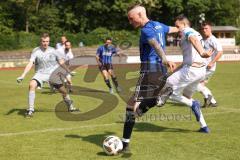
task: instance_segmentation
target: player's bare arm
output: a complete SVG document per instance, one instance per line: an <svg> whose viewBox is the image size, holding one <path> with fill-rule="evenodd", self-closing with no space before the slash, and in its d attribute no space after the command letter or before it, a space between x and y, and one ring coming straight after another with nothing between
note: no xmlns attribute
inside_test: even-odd
<svg viewBox="0 0 240 160"><path fill-rule="evenodd" d="M213 65L214 63L218 61L221 57L223 53L222 51L218 51L217 55L216 55L212 61L208 64L207 69L210 69Z"/></svg>
<svg viewBox="0 0 240 160"><path fill-rule="evenodd" d="M123 50L119 49L121 50L117 50L117 54L116 55L120 57L127 56L127 54L123 52L125 51Z"/></svg>
<svg viewBox="0 0 240 160"><path fill-rule="evenodd" d="M63 59L59 59L58 62L60 66L64 69L70 74L71 74L71 71L65 63L65 60Z"/></svg>
<svg viewBox="0 0 240 160"><path fill-rule="evenodd" d="M169 27L169 32L167 33L175 33L179 32L179 29L176 27Z"/></svg>
<svg viewBox="0 0 240 160"><path fill-rule="evenodd" d="M202 46L201 42L198 40L196 36L190 36L189 39L189 41L194 47L197 51L201 57L206 58L210 57L212 55L213 51L211 50L207 51L206 52Z"/></svg>
<svg viewBox="0 0 240 160"><path fill-rule="evenodd" d="M166 65L170 68L171 72L173 72L175 70L176 66L177 65L173 62L169 61L167 61L166 55L163 49L159 43L158 44L157 40L153 39L150 39L148 42L156 51L161 58L162 59L162 63Z"/></svg>
<svg viewBox="0 0 240 160"><path fill-rule="evenodd" d="M21 76L17 78L17 82L19 83L23 80L26 75L31 69L33 65L33 63L31 60L26 66L24 70L24 71Z"/></svg>
<svg viewBox="0 0 240 160"><path fill-rule="evenodd" d="M99 66L101 65L100 59L98 55L96 55L96 60Z"/></svg>

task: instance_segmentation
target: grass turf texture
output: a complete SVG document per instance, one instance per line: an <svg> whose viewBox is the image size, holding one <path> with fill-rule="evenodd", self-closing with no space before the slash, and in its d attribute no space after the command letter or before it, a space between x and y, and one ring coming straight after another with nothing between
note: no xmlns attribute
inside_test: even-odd
<svg viewBox="0 0 240 160"><path fill-rule="evenodd" d="M122 136L123 120L123 116L125 112L125 103L120 96L115 93L105 107L116 105L111 101L116 101L117 106L111 111L99 117L86 121L66 121L59 119L54 111L55 106L61 101L61 97L59 93L55 94L50 93L47 87L37 91L36 98L36 111L33 119L26 119L23 115L27 105L27 100L28 82L33 74L33 71L27 76L21 85L16 84L16 77L21 74L22 70L0 71L1 104L0 111L0 122L1 126L0 133L0 160L27 160L31 159L38 160L46 159L53 160L62 160L69 159L73 160L86 159L149 159L171 159L214 160L235 160L240 159L239 149L240 150L239 128L240 114L240 94L238 85L240 77L240 62L236 63L227 63L219 64L216 73L211 79L208 85L214 94L219 104L219 107L213 108L202 109L206 120L211 130L211 134L202 134L195 131L200 128L194 117L190 112L190 108L180 105L169 103L162 108L154 108L144 117L138 121L134 129L131 145L132 154L113 156L115 157L107 156L102 150L102 141L108 135L113 135ZM85 87L80 89L78 94L73 94L72 98L77 106L84 112L90 111L102 103L105 99L97 99L93 96L101 94L104 98L110 96L102 78L99 73L95 82L86 82L83 77L86 73L86 69L78 69L77 74L73 79L73 83L77 86ZM114 68L119 76L119 82L125 90L122 94L123 99L129 97L129 93L124 86L128 86L131 81L132 89L136 80L130 81L128 80L137 77L136 67L123 66ZM127 70L132 71L126 74L127 81L120 75ZM90 78L94 76L98 69L92 68L94 72L89 72ZM196 93L195 98L203 101L203 97ZM97 90L102 90L107 92L95 92L90 89ZM88 92L92 97L88 97Z"/></svg>

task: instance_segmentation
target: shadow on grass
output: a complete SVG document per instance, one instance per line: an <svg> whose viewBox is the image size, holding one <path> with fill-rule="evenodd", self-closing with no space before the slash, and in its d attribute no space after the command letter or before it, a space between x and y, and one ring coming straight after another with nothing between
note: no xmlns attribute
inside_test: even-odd
<svg viewBox="0 0 240 160"><path fill-rule="evenodd" d="M59 93L60 92L55 91L57 92L49 91L51 90L47 91L42 91L41 94L52 95Z"/></svg>
<svg viewBox="0 0 240 160"><path fill-rule="evenodd" d="M167 101L167 103L165 104L167 104L172 107L172 106L177 107L188 107L184 104L180 103L171 101Z"/></svg>
<svg viewBox="0 0 240 160"><path fill-rule="evenodd" d="M136 122L135 126L134 127L134 133L135 131L138 132L181 132L185 133L189 132L193 132L193 131L185 129L177 128L166 127L160 126L153 124L150 122ZM119 122L115 122L118 123L125 123L121 121L117 121Z"/></svg>
<svg viewBox="0 0 240 160"><path fill-rule="evenodd" d="M8 111L5 115L7 115L7 116L12 114L17 113L17 115L19 115L25 117L26 109L12 109ZM35 113L38 112L56 112L55 109L35 109ZM60 112L68 112L66 108L66 111L57 111Z"/></svg>
<svg viewBox="0 0 240 160"><path fill-rule="evenodd" d="M113 132L105 132L105 133L90 135L86 136L76 135L75 134L65 135L65 139L66 138L81 139L83 141L87 141L85 142L91 143L96 145L102 149L103 140L107 137L107 136L117 134ZM97 155L102 156L108 156L105 152L101 151L102 152L98 152Z"/></svg>
<svg viewBox="0 0 240 160"><path fill-rule="evenodd" d="M27 109L12 109L5 114L6 115L10 115L16 112L18 115L25 116L26 110Z"/></svg>
<svg viewBox="0 0 240 160"><path fill-rule="evenodd" d="M185 129L177 128L166 127L160 126L150 123L143 122L139 122L137 123L136 123L134 127L134 131L141 132L183 132L181 133L193 132L193 131Z"/></svg>
<svg viewBox="0 0 240 160"><path fill-rule="evenodd" d="M110 135L114 135L116 133L112 132L107 132L103 133L91 135L84 136L72 134L68 135L65 135L65 138L69 138L80 139L83 141L85 141L96 145L102 148L102 143L105 138Z"/></svg>

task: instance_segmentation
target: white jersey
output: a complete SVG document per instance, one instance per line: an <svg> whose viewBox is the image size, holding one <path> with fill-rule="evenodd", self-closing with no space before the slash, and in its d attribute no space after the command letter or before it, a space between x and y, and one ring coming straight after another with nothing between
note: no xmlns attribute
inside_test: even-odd
<svg viewBox="0 0 240 160"><path fill-rule="evenodd" d="M216 57L217 53L223 51L222 46L218 41L216 37L213 35L212 35L206 39L204 39L204 49L207 50L211 50L209 49L213 50L213 53L211 57L207 58L207 64L208 64ZM210 70L211 71L215 71L216 69L216 61Z"/></svg>
<svg viewBox="0 0 240 160"><path fill-rule="evenodd" d="M32 52L30 59L31 62L34 62L35 66L35 72L37 73L50 74L59 66L58 61L59 60L64 58L59 54L57 54L56 50L54 48L50 47L48 47L45 51L40 48L42 47L36 47Z"/></svg>
<svg viewBox="0 0 240 160"><path fill-rule="evenodd" d="M56 46L57 51L59 49L65 50L63 49L65 49L65 45L61 43L57 43Z"/></svg>
<svg viewBox="0 0 240 160"><path fill-rule="evenodd" d="M69 60L74 58L71 48L67 53L65 50L64 48L64 50L60 49L58 50L57 50L61 55L62 53L62 57L63 57L65 61L69 61Z"/></svg>
<svg viewBox="0 0 240 160"><path fill-rule="evenodd" d="M199 41L202 42L202 36L198 32L193 29L189 27L188 28L184 28L182 32L181 42L181 46L183 53L183 64L189 65L191 66L193 62L203 63L206 64L206 59L202 58L191 43L190 44L189 37L192 36L196 36Z"/></svg>

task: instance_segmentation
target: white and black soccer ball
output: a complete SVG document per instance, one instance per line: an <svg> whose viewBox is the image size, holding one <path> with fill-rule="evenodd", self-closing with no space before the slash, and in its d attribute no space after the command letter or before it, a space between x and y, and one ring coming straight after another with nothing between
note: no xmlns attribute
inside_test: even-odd
<svg viewBox="0 0 240 160"><path fill-rule="evenodd" d="M117 155L119 152L120 151L123 149L123 145L122 142L119 137L115 136L108 136L103 142L103 148L104 152L108 155Z"/></svg>

